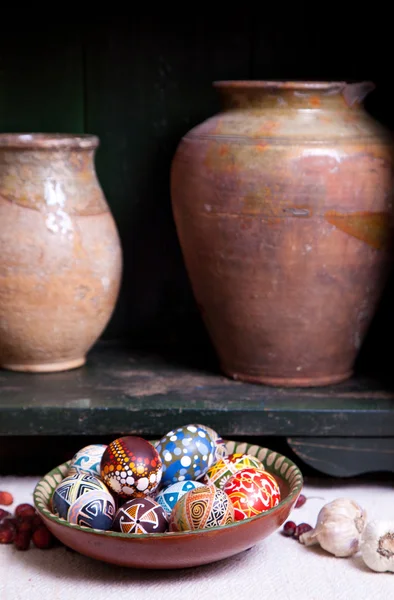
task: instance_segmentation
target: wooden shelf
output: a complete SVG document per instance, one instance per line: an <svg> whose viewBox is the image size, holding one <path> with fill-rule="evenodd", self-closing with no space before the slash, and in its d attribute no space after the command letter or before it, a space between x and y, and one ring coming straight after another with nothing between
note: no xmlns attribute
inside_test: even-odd
<svg viewBox="0 0 394 600"><path fill-rule="evenodd" d="M91 352L86 366L72 371L52 374L27 374L2 371L0 375L0 435L98 435L132 432L147 435L161 435L164 430L192 421L202 421L219 429L225 436L392 436L394 432L394 392L373 379L355 378L338 385L320 388L296 389L275 388L237 382L229 379L201 364L201 357L177 357L130 351L127 347L108 342L101 342Z"/></svg>
<svg viewBox="0 0 394 600"><path fill-rule="evenodd" d="M101 439L126 434L136 434L152 439L175 427L193 422L201 422L214 428L227 438L263 438L266 445L270 446L270 438L283 438L290 450L300 462L328 475L347 476L376 471L394 472L394 391L390 384L384 384L375 379L358 377L334 386L304 389L276 388L236 382L220 374L208 356L175 354L167 350L155 353L130 350L127 346L110 342L101 342L90 352L86 366L73 371L51 374L27 374L2 371L0 375L0 435L10 442L18 436L40 437L54 441L52 437L79 436Z"/></svg>

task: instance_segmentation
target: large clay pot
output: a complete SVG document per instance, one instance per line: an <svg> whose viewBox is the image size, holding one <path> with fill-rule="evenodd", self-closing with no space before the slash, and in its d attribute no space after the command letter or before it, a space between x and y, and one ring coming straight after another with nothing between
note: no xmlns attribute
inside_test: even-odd
<svg viewBox="0 0 394 600"><path fill-rule="evenodd" d="M375 87L370 83L246 82L219 82L215 84L223 99L223 111L191 130L181 141L173 161L171 188L174 216L185 262L197 302L225 373L235 379L281 386L317 386L338 382L350 376L360 347L377 306L392 258L391 248L393 217L393 141L389 134L366 113L363 102L364 96Z"/></svg>
<svg viewBox="0 0 394 600"><path fill-rule="evenodd" d="M0 134L0 367L11 370L41 372L65 370L81 366L85 363L87 353L106 327L116 303L121 279L122 255L117 229L95 172L94 155L99 142L97 137L89 135L74 136L54 134Z"/></svg>

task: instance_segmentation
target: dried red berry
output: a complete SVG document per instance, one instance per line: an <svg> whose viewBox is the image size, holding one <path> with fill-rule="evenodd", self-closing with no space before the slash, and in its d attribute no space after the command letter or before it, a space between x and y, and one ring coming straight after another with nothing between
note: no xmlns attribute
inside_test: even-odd
<svg viewBox="0 0 394 600"><path fill-rule="evenodd" d="M40 549L47 549L52 547L54 540L52 533L51 533L44 524L33 533L32 540L35 546Z"/></svg>
<svg viewBox="0 0 394 600"><path fill-rule="evenodd" d="M18 532L26 532L30 533L33 531L32 522L31 520L20 520L18 523L17 528Z"/></svg>
<svg viewBox="0 0 394 600"><path fill-rule="evenodd" d="M15 530L15 532L18 528L18 520L13 517L6 517L2 522L1 524L5 526L9 527Z"/></svg>
<svg viewBox="0 0 394 600"><path fill-rule="evenodd" d="M302 494L301 493L296 502L295 504L295 508L299 508L304 505L306 501L306 497Z"/></svg>
<svg viewBox="0 0 394 600"><path fill-rule="evenodd" d="M15 537L15 529L7 525L0 524L0 544L9 544L13 542Z"/></svg>
<svg viewBox="0 0 394 600"><path fill-rule="evenodd" d="M302 524L297 525L296 530L294 534L294 538L298 540L301 535L313 529L309 524L305 523L300 523Z"/></svg>
<svg viewBox="0 0 394 600"><path fill-rule="evenodd" d="M11 517L11 513L8 511L0 508L0 523L6 518Z"/></svg>
<svg viewBox="0 0 394 600"><path fill-rule="evenodd" d="M284 535L288 537L292 537L294 534L296 530L296 524L292 521L287 521L284 525L282 531Z"/></svg>
<svg viewBox="0 0 394 600"><path fill-rule="evenodd" d="M25 551L29 549L31 539L31 535L30 532L23 531L21 532L18 531L15 536L14 541L14 546L20 551Z"/></svg>
<svg viewBox="0 0 394 600"><path fill-rule="evenodd" d="M44 523L42 519L38 513L31 519L32 529L34 531L43 526L44 524Z"/></svg>
<svg viewBox="0 0 394 600"><path fill-rule="evenodd" d="M14 499L11 493L4 491L0 491L0 505L4 505L7 506L11 505L14 501Z"/></svg>
<svg viewBox="0 0 394 600"><path fill-rule="evenodd" d="M33 517L36 515L36 511L34 507L31 505L27 503L23 504L21 504L16 507L14 512L15 516L19 519Z"/></svg>

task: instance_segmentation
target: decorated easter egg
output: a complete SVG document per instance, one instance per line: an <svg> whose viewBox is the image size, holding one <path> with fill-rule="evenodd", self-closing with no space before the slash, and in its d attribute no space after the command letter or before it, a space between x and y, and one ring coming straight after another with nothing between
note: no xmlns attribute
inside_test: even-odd
<svg viewBox="0 0 394 600"><path fill-rule="evenodd" d="M216 431L209 427L205 425L200 424L197 426L205 430L215 444L216 451L215 452L215 456L214 460L215 462L219 460L223 457L229 454L226 447L226 444L223 439Z"/></svg>
<svg viewBox="0 0 394 600"><path fill-rule="evenodd" d="M112 529L121 533L138 534L160 533L165 532L168 528L168 520L167 515L162 506L152 498L146 497L139 497L126 501L117 511L114 520Z"/></svg>
<svg viewBox="0 0 394 600"><path fill-rule="evenodd" d="M266 471L253 468L246 468L238 472L229 478L225 484L223 490L229 496L234 508L234 514L235 520L241 520L252 517L278 505L281 499L280 489L276 480L271 474Z"/></svg>
<svg viewBox="0 0 394 600"><path fill-rule="evenodd" d="M85 493L74 501L69 508L67 515L67 521L74 524L102 530L107 530L111 529L116 510L116 505L113 497L108 493L102 490L96 490Z"/></svg>
<svg viewBox="0 0 394 600"><path fill-rule="evenodd" d="M163 469L162 485L166 487L176 482L188 480L194 480L202 476L213 463L215 458L216 445L206 430L197 425L187 425L168 432L160 441L156 443L156 448L162 461Z"/></svg>
<svg viewBox="0 0 394 600"><path fill-rule="evenodd" d="M70 463L70 469L69 473L72 474L76 470L89 472L99 477L100 477L100 465L103 453L108 446L104 444L93 444L84 447L75 454Z"/></svg>
<svg viewBox="0 0 394 600"><path fill-rule="evenodd" d="M212 483L219 488L223 489L224 485L229 478L238 471L245 468L251 467L264 470L264 466L257 458L247 454L234 453L223 458L212 465L208 470L202 480L204 484Z"/></svg>
<svg viewBox="0 0 394 600"><path fill-rule="evenodd" d="M90 473L75 471L74 473L64 478L55 488L52 498L52 508L54 513L67 520L67 514L70 507L79 497L93 491L103 492L109 494L109 491L105 484L97 477Z"/></svg>
<svg viewBox="0 0 394 600"><path fill-rule="evenodd" d="M164 509L168 513L170 513L177 502L183 495L189 491L198 487L203 487L203 483L191 480L186 481L182 481L171 485L164 489L157 495L155 499Z"/></svg>
<svg viewBox="0 0 394 600"><path fill-rule="evenodd" d="M224 491L211 485L196 488L188 492L181 497L172 510L170 517L170 531L186 531L211 528L226 525L234 522L234 511L233 506L229 497Z"/></svg>
<svg viewBox="0 0 394 600"><path fill-rule="evenodd" d="M126 436L117 439L110 443L104 452L101 462L101 477L105 484L114 492L122 497L132 498L151 494L155 492L160 482L162 475L162 463L159 455L153 444L140 437L134 436Z"/></svg>

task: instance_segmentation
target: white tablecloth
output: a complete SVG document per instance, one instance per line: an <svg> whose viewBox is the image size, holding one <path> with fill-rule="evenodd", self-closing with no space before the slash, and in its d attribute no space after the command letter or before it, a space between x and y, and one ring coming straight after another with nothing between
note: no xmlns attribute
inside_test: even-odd
<svg viewBox="0 0 394 600"><path fill-rule="evenodd" d="M229 559L207 566L179 571L145 571L115 567L66 550L62 547L45 551L33 548L25 552L19 552L9 545L0 546L0 600L150 600L167 598L171 600L205 600L216 598L226 600L387 600L394 597L394 574L372 572L364 565L360 556L345 559L335 558L315 546L307 548L293 539L286 538L278 532L260 543L251 550ZM365 507L370 518L394 518L394 483L364 480L307 480L303 491L309 500L302 508L293 510L291 518L299 523L305 521L314 526L319 509L326 503L338 497L351 497ZM17 478L1 477L0 489L14 493L15 503L32 502L32 492L37 479L30 477Z"/></svg>

